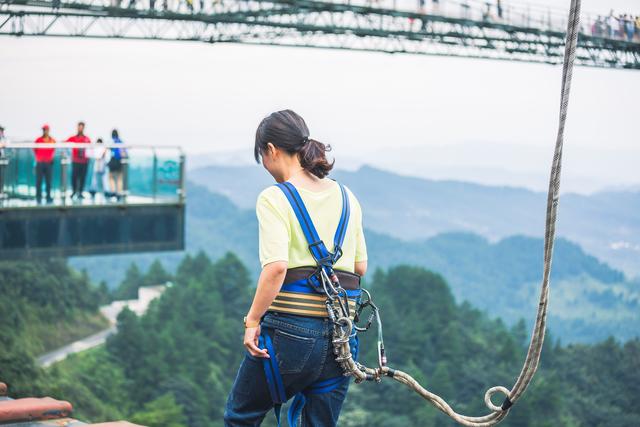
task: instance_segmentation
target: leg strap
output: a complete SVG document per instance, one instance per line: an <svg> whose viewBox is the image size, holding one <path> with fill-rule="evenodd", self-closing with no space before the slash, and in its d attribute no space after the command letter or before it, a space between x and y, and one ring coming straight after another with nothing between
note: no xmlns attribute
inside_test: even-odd
<svg viewBox="0 0 640 427"><path fill-rule="evenodd" d="M270 336L264 332L259 336L259 348L266 349L271 357L263 359L263 365L270 395L274 403L274 411L278 427L281 427L280 414L282 404L287 401L282 377L280 373L275 351ZM345 382L349 380L349 377L342 376L332 378L315 382L301 392L295 395L287 415L287 419L290 427L296 426L307 399L306 396L313 394L321 394L328 393L334 390ZM355 354L354 359L357 360L358 352L357 338L356 337Z"/></svg>
<svg viewBox="0 0 640 427"><path fill-rule="evenodd" d="M259 349L267 349L270 358L265 358L262 360L269 392L274 403L274 411L278 427L280 427L280 413L282 404L287 401L283 383L271 338L268 334L262 333L259 338Z"/></svg>
<svg viewBox="0 0 640 427"><path fill-rule="evenodd" d="M294 427L297 426L298 421L303 409L306 404L307 396L313 394L321 394L328 393L334 390L346 381L348 381L350 377L340 376L314 383L301 392L295 395L292 403L289 408L287 416L288 422L290 427Z"/></svg>

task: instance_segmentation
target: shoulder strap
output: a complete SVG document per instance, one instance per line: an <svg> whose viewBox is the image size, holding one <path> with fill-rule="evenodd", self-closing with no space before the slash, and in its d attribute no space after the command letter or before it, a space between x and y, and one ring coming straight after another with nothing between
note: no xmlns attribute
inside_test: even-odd
<svg viewBox="0 0 640 427"><path fill-rule="evenodd" d="M309 249L317 264L321 266L331 267L339 259L342 254L341 246L343 244L350 215L350 207L348 195L343 185L339 184L342 196L342 210L339 223L334 236L334 253L329 252L324 243L320 238L301 197L294 185L288 182L276 184L283 192L287 198L298 220L307 241Z"/></svg>
<svg viewBox="0 0 640 427"><path fill-rule="evenodd" d="M334 263L341 257L342 253L342 244L343 244L350 217L350 206L349 197L345 188L342 184L338 183L340 187L341 191L342 199L342 211L340 219L334 238Z"/></svg>

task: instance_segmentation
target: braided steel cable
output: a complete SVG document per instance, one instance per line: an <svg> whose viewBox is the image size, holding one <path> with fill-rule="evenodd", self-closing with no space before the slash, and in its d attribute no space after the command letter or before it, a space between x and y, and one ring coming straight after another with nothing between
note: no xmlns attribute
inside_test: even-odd
<svg viewBox="0 0 640 427"><path fill-rule="evenodd" d="M491 412L484 416L474 417L458 414L439 396L422 387L416 380L407 373L389 368L380 356L378 369L368 368L352 359L350 350L349 339L353 326L352 322L339 304L327 303L327 309L334 326L333 343L336 359L343 369L345 375L354 377L357 383L367 380L380 381L384 375L406 385L431 403L438 409L460 424L469 427L487 427L495 425L506 417L511 407L523 394L531 382L538 367L545 336L549 289L559 196L564 135L579 28L581 0L571 0L565 47L562 78L561 97L558 129L548 188L545 228L543 266L543 277L536 319L526 357L523 367L511 390L501 386L492 387L485 392L485 404ZM502 393L507 397L501 406L496 406L491 399L495 393Z"/></svg>

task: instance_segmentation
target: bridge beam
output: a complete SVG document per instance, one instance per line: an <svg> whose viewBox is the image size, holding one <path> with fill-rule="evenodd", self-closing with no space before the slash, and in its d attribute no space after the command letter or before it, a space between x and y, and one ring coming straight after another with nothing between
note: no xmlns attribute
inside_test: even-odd
<svg viewBox="0 0 640 427"><path fill-rule="evenodd" d="M281 0L267 1L227 1L218 5L212 13L180 13L107 7L96 1L61 3L60 8L51 8L53 2L38 0L1 0L0 5L0 35L139 39L152 40L200 41L210 43L233 43L338 49L508 60L555 64L561 63L564 40L564 32L489 22L338 3L304 0L293 3ZM640 43L581 35L578 45L577 65L597 67L640 69Z"/></svg>

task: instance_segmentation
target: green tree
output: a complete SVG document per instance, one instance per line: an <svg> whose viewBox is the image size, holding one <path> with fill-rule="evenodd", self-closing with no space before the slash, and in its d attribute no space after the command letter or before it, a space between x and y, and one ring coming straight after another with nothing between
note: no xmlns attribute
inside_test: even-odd
<svg viewBox="0 0 640 427"><path fill-rule="evenodd" d="M101 281L98 287L97 291L99 304L101 305L105 305L109 304L112 300L112 295L111 291L108 287L107 283L105 281Z"/></svg>
<svg viewBox="0 0 640 427"><path fill-rule="evenodd" d="M151 286L160 285L164 284L173 280L172 275L165 270L160 260L156 259L150 266L147 272L142 281L143 286Z"/></svg>
<svg viewBox="0 0 640 427"><path fill-rule="evenodd" d="M444 360L437 363L430 382L432 388L434 392L442 397L446 400L450 400L455 397L455 392L452 379L451 378L449 370L449 364Z"/></svg>
<svg viewBox="0 0 640 427"><path fill-rule="evenodd" d="M132 422L140 424L149 427L187 427L187 422L182 410L181 406L177 404L172 394L166 394L145 404L143 410L132 415Z"/></svg>
<svg viewBox="0 0 640 427"><path fill-rule="evenodd" d="M62 384L59 389L74 398L98 417L116 408L125 416L145 425L170 425L175 422L191 427L198 427L219 424L227 395L243 355L241 318L250 304L252 284L246 269L235 255L228 254L213 263L204 253L183 258L172 287L139 319L127 309L119 316L118 333L108 340L100 366L69 360L74 366L67 375L63 371L52 382ZM495 385L510 386L518 374L526 351L527 332L523 321L512 328L465 303L457 304L444 278L438 274L413 266L398 266L377 271L367 283L380 309L385 329L385 343L390 366L410 373L423 385L447 399L458 412L471 415L486 414L483 398L486 389ZM612 339L596 345L561 345L549 336L549 341L543 350L542 362L534 381L513 408L503 425L515 427L577 426L622 427L634 425L640 415L636 397L640 392L640 340L632 340L623 345ZM416 426L426 427L453 426L453 422L407 388L387 378L379 384L352 385L340 421L349 427ZM360 334L360 361L370 366L376 366L376 331ZM7 309L11 321L21 325L24 312ZM175 407L179 407L182 420L175 420ZM0 343L13 347L9 337ZM76 398L73 389L87 397ZM83 279L78 275L76 284L82 286ZM268 417L265 425L273 425Z"/></svg>
<svg viewBox="0 0 640 427"><path fill-rule="evenodd" d="M124 279L114 293L114 300L125 300L136 299L138 296L138 288L143 285L143 277L136 263L132 263L127 270Z"/></svg>
<svg viewBox="0 0 640 427"><path fill-rule="evenodd" d="M154 379L150 372L154 370L157 364L153 363L148 363L145 357L148 349L147 344L149 334L149 330L144 330L136 314L127 308L124 308L118 316L117 321L118 333L108 338L106 343L108 351L118 360L128 378L132 379L132 394L135 402L146 402L148 398L154 394Z"/></svg>

